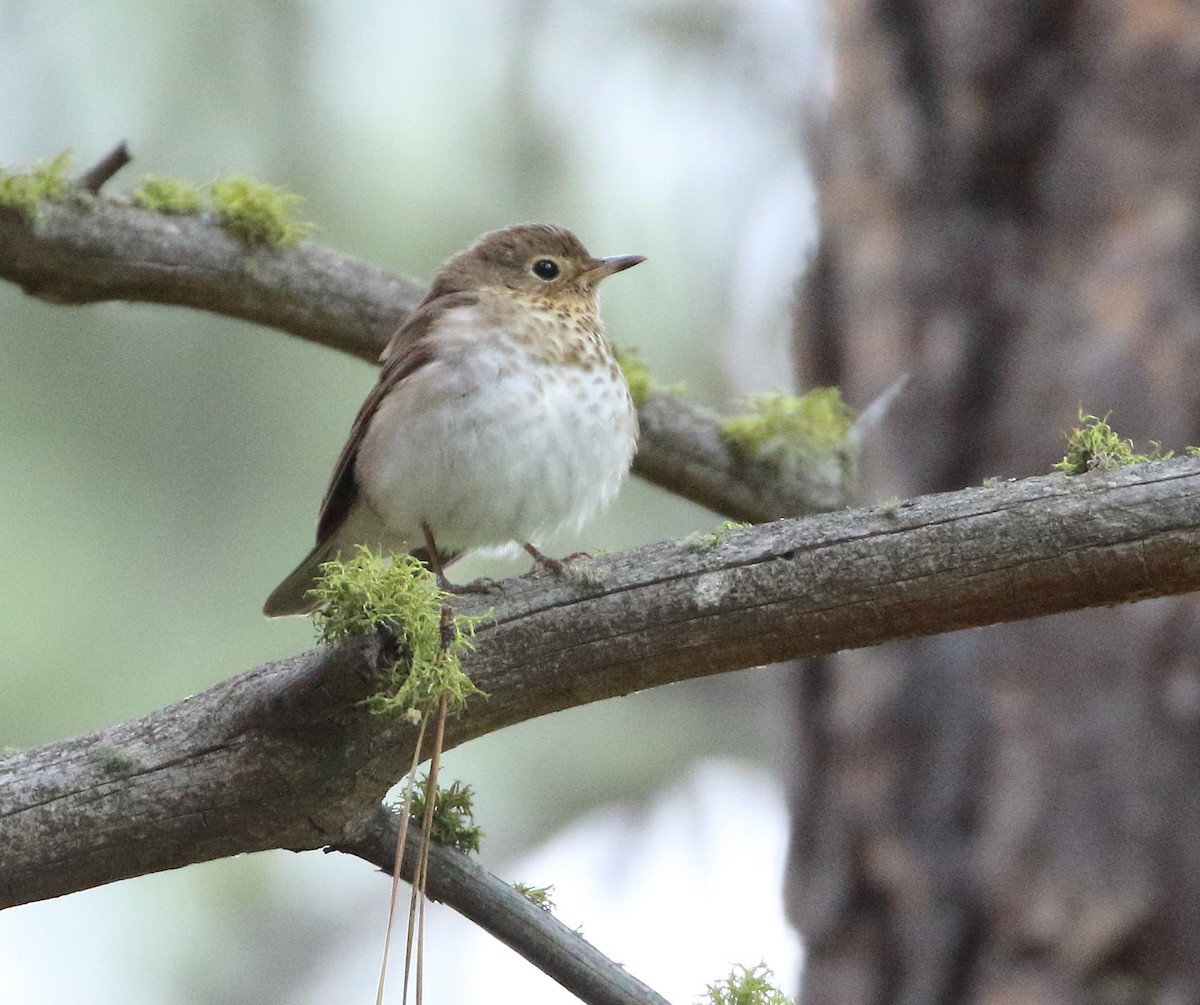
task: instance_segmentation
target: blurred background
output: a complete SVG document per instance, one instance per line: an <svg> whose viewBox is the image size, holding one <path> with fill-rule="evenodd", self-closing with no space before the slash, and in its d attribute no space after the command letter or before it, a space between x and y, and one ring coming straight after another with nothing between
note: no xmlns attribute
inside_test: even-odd
<svg viewBox="0 0 1200 1005"><path fill-rule="evenodd" d="M422 280L484 230L528 219L569 225L595 254L643 253L650 262L605 288L608 333L699 402L719 406L744 392L788 386L794 281L815 236L814 195L804 159L804 126L830 89L829 48L815 3L626 1L594 6L532 0L430 4L312 0L258 5L0 0L0 163L10 168L72 148L80 170L125 139L136 159L108 187L118 194L147 172L203 181L244 172L301 194L318 242ZM314 641L307 619L267 622L258 614L264 596L308 547L324 483L374 370L337 353L229 319L152 306L53 307L0 285L0 689L0 747L32 746L140 715ZM485 865L508 879L555 886L560 915L672 1001L691 1001L734 963L767 962L794 991L800 952L780 907L786 835L783 670L767 669L675 686L545 718L452 751L445 770L475 787ZM279 852L187 868L0 914L0 1000L7 1002L318 1002L371 1000L389 885L361 862ZM430 1002L469 1002L502 985L530 1003L574 1000L486 936L437 907L432 912ZM616 549L715 527L719 517L633 481L611 511L562 549ZM456 578L523 572L524 566L461 564Z"/></svg>

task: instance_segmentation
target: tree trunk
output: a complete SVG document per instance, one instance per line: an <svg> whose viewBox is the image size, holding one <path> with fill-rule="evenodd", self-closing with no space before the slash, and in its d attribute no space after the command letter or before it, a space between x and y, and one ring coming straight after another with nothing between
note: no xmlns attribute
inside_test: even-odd
<svg viewBox="0 0 1200 1005"><path fill-rule="evenodd" d="M1077 410L1108 413L1121 434L1175 448L1200 441L1200 12L1174 1L951 4L945 0L868 3L841 0L832 4L838 60L836 92L817 152L823 233L797 311L797 360L806 383L840 383L850 400L868 400L907 370L914 378L887 426L863 452L862 495L868 501L1044 471L1063 454L1062 431L1075 424ZM787 902L808 949L804 1003L1178 1003L1200 1001L1200 617L1195 597L1045 619L843 655L808 668L797 696L800 739Z"/></svg>

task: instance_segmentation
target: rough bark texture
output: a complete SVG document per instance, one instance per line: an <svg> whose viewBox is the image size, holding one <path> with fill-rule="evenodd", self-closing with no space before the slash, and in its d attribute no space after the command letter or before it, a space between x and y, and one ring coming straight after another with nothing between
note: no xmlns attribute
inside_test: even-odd
<svg viewBox="0 0 1200 1005"><path fill-rule="evenodd" d="M1122 434L1179 448L1200 441L1200 115L1200 15L1188 4L1067 2L1032 4L838 0L832 4L839 66L837 91L818 157L824 233L798 311L797 359L808 380L840 383L852 400L865 400L907 369L915 378L888 428L863 453L861 472L868 498L929 491L1045 469L1062 451L1060 434L1080 407L1112 417ZM1041 620L827 659L808 669L797 695L800 735L788 896L792 916L806 939L805 1003L1162 1003L1200 1000L1200 626L1195 597Z"/></svg>
<svg viewBox="0 0 1200 1005"><path fill-rule="evenodd" d="M462 665L485 695L446 725L446 748L542 714L683 679L1003 620L1200 589L1200 459L1183 459L1102 475L1054 476L936 496L876 511L852 511L743 529L711 542L654 545L607 557L559 581L545 573L505 581L502 593L454 601L464 614L492 614L479 627ZM370 716L360 706L399 655L393 640L383 634L258 667L159 712L91 734L0 758L0 908L199 861L268 848L306 849L352 844L363 836L387 788L409 768L417 730L402 717Z"/></svg>

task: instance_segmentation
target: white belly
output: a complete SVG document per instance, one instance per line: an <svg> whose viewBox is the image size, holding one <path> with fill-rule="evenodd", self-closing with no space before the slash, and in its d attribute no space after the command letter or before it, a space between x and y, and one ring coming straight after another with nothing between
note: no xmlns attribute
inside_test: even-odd
<svg viewBox="0 0 1200 1005"><path fill-rule="evenodd" d="M629 468L636 442L636 420L623 378L614 380L607 367L536 368L528 360L517 366L512 353L522 351L509 343L476 348L456 361L433 361L410 375L382 403L363 440L355 468L363 498L387 530L378 545L398 552L423 545L422 522L429 526L440 551L453 552L478 547L540 541L561 529L578 527L613 498Z"/></svg>

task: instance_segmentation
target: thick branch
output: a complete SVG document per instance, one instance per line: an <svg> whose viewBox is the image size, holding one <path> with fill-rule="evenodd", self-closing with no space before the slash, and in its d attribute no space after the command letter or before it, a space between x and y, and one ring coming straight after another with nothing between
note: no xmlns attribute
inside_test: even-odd
<svg viewBox="0 0 1200 1005"><path fill-rule="evenodd" d="M474 700L446 733L449 746L542 714L687 678L985 624L1197 590L1200 579L1200 459L1180 459L1104 475L1054 476L918 499L909 504L780 522L731 533L710 547L663 543L608 557L563 582L543 574L507 581L500 595L460 601L464 613L495 609L464 666L489 697ZM415 732L401 721L368 716L354 704L377 688L380 673L396 658L391 641L382 635L261 667L160 712L86 736L10 756L0 763L0 906L50 897L126 877L247 851L352 844L366 833L385 790L406 769Z"/></svg>
<svg viewBox="0 0 1200 1005"><path fill-rule="evenodd" d="M209 217L162 215L81 193L67 201L42 203L37 221L0 206L0 275L33 295L56 303L79 304L113 300L140 301L193 307L266 325L374 362L390 335L423 295L422 286L309 243L293 249L242 246ZM745 463L728 450L718 436L717 416L665 394L654 394L641 411L642 435L635 471L652 482L734 518L757 522L843 506L849 461L784 474L774 467Z"/></svg>

